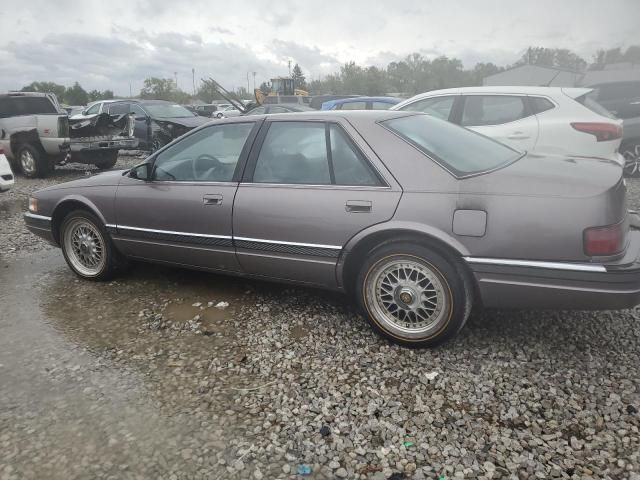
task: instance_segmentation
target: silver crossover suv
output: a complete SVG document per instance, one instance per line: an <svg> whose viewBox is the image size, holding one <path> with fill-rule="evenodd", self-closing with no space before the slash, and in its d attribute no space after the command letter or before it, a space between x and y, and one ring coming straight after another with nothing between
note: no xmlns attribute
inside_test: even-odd
<svg viewBox="0 0 640 480"><path fill-rule="evenodd" d="M333 111L240 117L209 123L177 139L131 170L109 172L43 189L33 194L25 220L30 230L60 246L71 269L85 279L105 279L134 259L340 290L355 296L374 329L393 341L412 346L431 346L454 336L463 326L473 305L489 307L606 309L630 307L640 302L640 232L630 227L637 219L627 212L621 166L601 158L555 157L522 153L478 134L421 113L378 111Z"/></svg>

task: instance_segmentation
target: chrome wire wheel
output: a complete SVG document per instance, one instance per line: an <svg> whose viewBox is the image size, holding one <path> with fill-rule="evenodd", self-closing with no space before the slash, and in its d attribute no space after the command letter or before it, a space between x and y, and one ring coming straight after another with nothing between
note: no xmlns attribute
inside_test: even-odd
<svg viewBox="0 0 640 480"><path fill-rule="evenodd" d="M92 223L84 218L76 218L71 220L64 230L64 247L69 261L74 269L83 276L92 277L99 275L105 267L106 259L104 238L98 228Z"/></svg>
<svg viewBox="0 0 640 480"><path fill-rule="evenodd" d="M25 175L34 175L36 171L36 160L31 151L27 150L28 149L23 149L20 154L19 160L22 171Z"/></svg>
<svg viewBox="0 0 640 480"><path fill-rule="evenodd" d="M640 144L635 145L629 145L623 148L622 153L625 159L624 171L627 176L634 177L640 176Z"/></svg>
<svg viewBox="0 0 640 480"><path fill-rule="evenodd" d="M407 255L399 255L382 259L373 266L366 277L364 288L367 308L382 328L395 336L405 339L421 339L437 333L449 320L452 310L452 298L450 289L445 279L436 267L421 259Z"/></svg>

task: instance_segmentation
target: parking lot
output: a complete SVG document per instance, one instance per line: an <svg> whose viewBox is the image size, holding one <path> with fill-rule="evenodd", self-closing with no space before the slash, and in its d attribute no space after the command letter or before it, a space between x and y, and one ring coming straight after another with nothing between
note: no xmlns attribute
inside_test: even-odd
<svg viewBox="0 0 640 480"><path fill-rule="evenodd" d="M640 377L640 328L639 311L587 312L475 311L461 335L435 350L413 350L392 345L375 335L347 299L332 293L142 264L108 284L79 281L66 266L61 253L27 232L21 218L29 193L46 185L81 177L87 167L68 165L42 181L19 178L13 190L0 196L0 386L0 479L45 478L403 478L640 478ZM628 180L630 208L640 208L640 180ZM132 166L139 157L120 157L117 167Z"/></svg>

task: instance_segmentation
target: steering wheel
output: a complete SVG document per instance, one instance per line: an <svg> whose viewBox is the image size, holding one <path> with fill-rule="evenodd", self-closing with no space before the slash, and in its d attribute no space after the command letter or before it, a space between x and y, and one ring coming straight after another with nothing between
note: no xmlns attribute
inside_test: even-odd
<svg viewBox="0 0 640 480"><path fill-rule="evenodd" d="M192 171L194 179L199 179L206 180L207 176L218 168L223 166L223 164L219 159L212 155L208 154L202 154L196 157L192 163Z"/></svg>

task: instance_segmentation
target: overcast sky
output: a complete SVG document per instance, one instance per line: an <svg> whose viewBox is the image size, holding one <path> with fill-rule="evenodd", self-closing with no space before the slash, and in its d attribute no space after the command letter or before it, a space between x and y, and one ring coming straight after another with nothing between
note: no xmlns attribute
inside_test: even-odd
<svg viewBox="0 0 640 480"><path fill-rule="evenodd" d="M289 1L143 0L76 1L70 0L2 0L0 19L0 91L20 88L34 80L47 80L69 85L78 80L85 89L113 89L118 95L128 95L130 83L134 94L138 93L145 77L173 77L177 71L179 87L192 91L191 69L196 69L196 79L211 76L230 89L246 84L247 72L257 72L256 83L287 73L287 60L298 62L309 80L335 71L346 61L383 66L416 50L429 58L444 55L460 58L468 68L480 60L505 65L517 60L528 45L573 49L589 61L596 49L640 44L640 0L392 0L323 0L316 2Z"/></svg>

